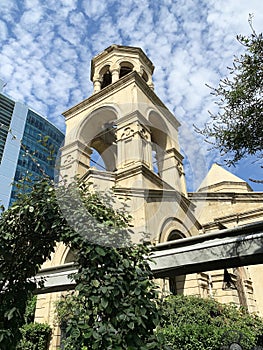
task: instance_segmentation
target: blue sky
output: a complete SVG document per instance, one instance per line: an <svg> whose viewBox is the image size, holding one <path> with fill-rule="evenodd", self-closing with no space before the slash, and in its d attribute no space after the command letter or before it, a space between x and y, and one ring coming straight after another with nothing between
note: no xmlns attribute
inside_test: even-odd
<svg viewBox="0 0 263 350"><path fill-rule="evenodd" d="M142 48L155 65L154 79L155 91L182 124L181 139L182 149L189 161L186 170L193 170L193 175L188 177L189 188L195 187L203 175L213 162L224 163L215 151L206 151L206 146L193 131L193 124L201 127L209 118L208 110L215 110L213 98L205 84L217 86L219 79L227 74L227 66L231 66L234 54L239 54L242 48L235 39L236 34L250 34L250 29L247 21L249 13L254 13L254 27L257 32L262 32L263 14L263 0L124 0L51 0L1 0L0 23L1 50L0 55L0 78L7 84L4 92L16 99L20 100L47 117L60 128L64 130L64 120L60 113L92 94L92 85L90 81L90 62L91 58L112 44L138 46ZM252 178L263 178L259 168L248 159L239 163L236 167L229 170L244 179ZM263 190L262 186L250 183L255 190ZM197 158L197 148L203 150ZM202 166L198 161L199 157L204 161ZM191 135L191 142L186 136Z"/></svg>

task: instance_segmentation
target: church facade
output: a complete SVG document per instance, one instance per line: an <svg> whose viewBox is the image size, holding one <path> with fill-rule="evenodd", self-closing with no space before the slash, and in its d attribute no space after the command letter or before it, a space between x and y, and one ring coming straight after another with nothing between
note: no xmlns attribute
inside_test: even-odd
<svg viewBox="0 0 263 350"><path fill-rule="evenodd" d="M94 58L91 63L91 79L95 92L88 98L64 112L66 123L66 132L65 143L61 150L61 176L67 175L68 180L78 175L93 188L99 191L111 191L121 203L123 198L129 198L128 210L132 217L133 240L139 242L145 233L152 244L160 243L199 235L225 228L229 228L239 225L263 220L263 193L253 192L247 183L217 165L213 165L197 192L187 193L183 160L178 139L179 122L154 92L152 77L154 65L140 48L112 45ZM213 297L222 302L233 302L263 316L263 299L260 293L260 275L263 270L261 265L242 267L223 271L204 272L158 280L161 295L172 293L195 294L204 297ZM54 327L50 350L58 348L60 343L60 330L55 320L55 303L66 289L38 295L36 314L36 322L47 322ZM62 244L59 244L51 260L46 262L42 268L54 268L71 263L74 259L74 254ZM233 285L225 285L226 273Z"/></svg>

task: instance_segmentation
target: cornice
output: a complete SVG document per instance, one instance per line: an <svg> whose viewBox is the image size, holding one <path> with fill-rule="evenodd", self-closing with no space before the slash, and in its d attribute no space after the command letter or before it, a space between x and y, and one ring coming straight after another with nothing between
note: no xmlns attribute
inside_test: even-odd
<svg viewBox="0 0 263 350"><path fill-rule="evenodd" d="M139 56L146 65L150 68L152 74L155 68L152 62L140 47L134 47L119 45L113 44L105 49L105 50L95 56L94 57L91 61L91 69L90 78L92 79L94 72L94 68L95 62L103 59L110 53L114 51L121 52L136 54L140 55Z"/></svg>
<svg viewBox="0 0 263 350"><path fill-rule="evenodd" d="M257 221L262 223L263 211L263 207L261 208L252 210L228 215L216 218L211 222L204 224L203 225L204 230L210 230L214 229L219 228L230 223L239 223L239 225L242 221L253 220L253 222L257 223Z"/></svg>
<svg viewBox="0 0 263 350"><path fill-rule="evenodd" d="M253 200L258 201L262 201L263 203L263 192L239 192L241 193L233 192L190 192L189 191L188 196L191 200L197 200L195 201L202 200L209 200L214 201L212 200L219 201L221 200L224 201L228 200L233 201L233 200L240 201L249 201Z"/></svg>
<svg viewBox="0 0 263 350"><path fill-rule="evenodd" d="M69 119L78 113L83 111L91 106L92 104L100 102L114 94L120 90L133 83L137 85L155 106L163 116L165 113L165 116L174 127L177 128L181 125L176 118L169 110L161 100L136 71L133 71L111 84L94 94L62 113L66 120Z"/></svg>

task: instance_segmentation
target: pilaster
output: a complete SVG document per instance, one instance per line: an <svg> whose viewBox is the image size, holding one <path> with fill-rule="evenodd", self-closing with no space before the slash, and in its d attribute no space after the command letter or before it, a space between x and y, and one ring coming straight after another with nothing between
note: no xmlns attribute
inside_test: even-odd
<svg viewBox="0 0 263 350"><path fill-rule="evenodd" d="M82 176L86 173L89 168L90 164L90 159L92 152L90 148L78 140L77 140L61 148L61 154L60 175L63 180L63 176L67 175L67 178L70 179L74 178L77 175Z"/></svg>

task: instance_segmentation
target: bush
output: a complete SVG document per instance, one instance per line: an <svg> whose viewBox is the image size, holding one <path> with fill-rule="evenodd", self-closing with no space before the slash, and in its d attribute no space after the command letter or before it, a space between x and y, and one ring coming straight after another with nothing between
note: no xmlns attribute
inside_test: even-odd
<svg viewBox="0 0 263 350"><path fill-rule="evenodd" d="M30 324L25 324L21 329L22 338L17 347L17 350L47 350L48 348L49 343L51 334L51 328L50 326L46 324L36 323L28 323Z"/></svg>
<svg viewBox="0 0 263 350"><path fill-rule="evenodd" d="M244 309L231 305L221 304L212 299L203 299L199 297L178 295L176 296L171 296L164 300L161 307L162 316L160 325L157 330L157 334L163 345L163 347L167 346L172 350L217 350L222 349L227 346L232 342L236 341L240 342L243 350L251 350L256 346L258 337L263 333L263 320L257 316L249 313Z"/></svg>

